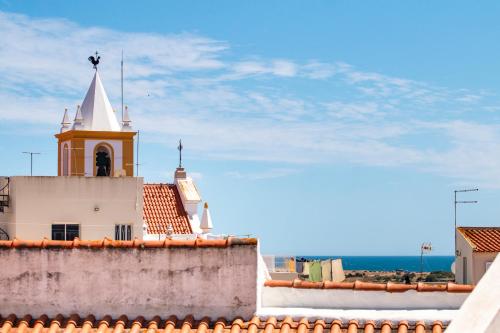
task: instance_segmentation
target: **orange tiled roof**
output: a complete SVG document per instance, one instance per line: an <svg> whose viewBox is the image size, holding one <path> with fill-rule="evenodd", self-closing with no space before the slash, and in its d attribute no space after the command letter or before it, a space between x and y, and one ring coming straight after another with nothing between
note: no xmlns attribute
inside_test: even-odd
<svg viewBox="0 0 500 333"><path fill-rule="evenodd" d="M166 234L168 226L170 223L175 234L191 234L192 230L188 218L188 216L184 208L177 188L175 184L144 184L143 197L144 204L143 213L143 217L147 225L147 231L151 234Z"/></svg>
<svg viewBox="0 0 500 333"><path fill-rule="evenodd" d="M264 283L265 287L283 287L309 289L347 289L371 291L404 292L410 290L415 290L421 292L435 292L440 291L444 292L465 293L471 293L474 287L471 285L462 285L453 283L441 284L425 284L421 282L414 284L401 284L389 282L385 283L375 283L358 281L352 282L333 282L329 281L321 282L313 282L296 279L293 281L269 280Z"/></svg>
<svg viewBox="0 0 500 333"><path fill-rule="evenodd" d="M224 248L237 245L257 245L257 239L253 238L238 238L230 237L226 239L216 239L208 240L200 238L193 240L184 240L166 239L161 241L145 240L136 239L131 241L123 241L113 240L106 238L102 240L81 240L77 238L72 241L60 241L44 239L39 241L25 240L21 240L17 239L5 241L0 239L0 248L59 248L63 249L84 248L102 249L107 248L137 248L141 249L154 248L197 247L201 248L206 247L211 247Z"/></svg>
<svg viewBox="0 0 500 333"><path fill-rule="evenodd" d="M500 252L500 227L457 227L458 230L472 246L474 252Z"/></svg>
<svg viewBox="0 0 500 333"><path fill-rule="evenodd" d="M254 316L249 322L238 318L231 321L221 318L214 320L207 317L196 319L190 315L180 321L174 316L163 319L159 316L147 319L141 316L131 320L124 315L114 319L109 316L97 319L92 315L83 318L75 314L66 318L59 314L50 320L45 314L35 319L28 315L18 318L13 313L0 321L0 332L5 333L32 332L57 332L74 333L78 332L93 333L101 332L126 333L138 333L147 331L149 333L233 333L317 333L348 333L357 332L373 333L377 332L384 333L394 332L421 333L427 332L442 333L446 326L440 321L435 321L427 324L422 321L411 323L407 321L383 321L379 323L372 321L361 321L353 320L345 321L337 320L329 321L304 318L297 320L287 317L281 320L274 317L263 319Z"/></svg>

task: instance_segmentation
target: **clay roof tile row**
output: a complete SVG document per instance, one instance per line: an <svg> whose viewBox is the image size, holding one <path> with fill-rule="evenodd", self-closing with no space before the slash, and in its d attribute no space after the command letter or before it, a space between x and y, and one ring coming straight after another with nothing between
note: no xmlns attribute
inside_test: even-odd
<svg viewBox="0 0 500 333"><path fill-rule="evenodd" d="M459 227L458 230L471 245L472 245L474 252L500 252L500 227Z"/></svg>
<svg viewBox="0 0 500 333"><path fill-rule="evenodd" d="M191 234L192 232L187 213L185 210L177 188L175 184L144 184L143 194L143 217L146 223L148 233L153 234L166 234L170 224L175 234Z"/></svg>
<svg viewBox="0 0 500 333"><path fill-rule="evenodd" d="M15 240L0 240L0 249L4 248L59 248L63 249L86 248L98 249L111 248L137 248L141 249L148 248L177 248L181 247L196 248L212 247L219 248L223 248L240 245L257 245L257 239L253 238L239 238L229 237L225 239L214 239L210 240L199 238L192 240L186 240L166 239L161 241L143 240L136 239L129 241L121 241L105 238L101 240L81 240L76 238L72 241L58 241L45 239L38 241L13 239Z"/></svg>
<svg viewBox="0 0 500 333"><path fill-rule="evenodd" d="M370 291L404 292L410 290L415 290L419 292L443 292L466 293L471 293L474 287L471 285L464 285L452 283L451 282L444 284L427 284L420 282L416 284L400 284L391 282L383 283L375 283L358 281L352 282L333 282L329 281L321 282L315 282L305 281L298 279L292 280L294 281L270 280L265 282L265 287L281 287L307 289L346 289Z"/></svg>
<svg viewBox="0 0 500 333"><path fill-rule="evenodd" d="M147 320L142 315L130 321L127 316L123 315L114 320L109 315L97 320L92 314L84 317L74 314L67 318L60 315L50 319L45 314L34 320L29 314L18 319L16 315L12 314L3 319L0 315L0 333L38 333L45 332L47 327L49 332L58 332L64 328L64 333L96 333L105 332L112 328L114 333L122 333L128 329L128 333L139 333L147 330L147 333L155 333L159 332L166 333L194 333L193 329L198 333L239 333L244 330L248 333L328 333L358 333L361 329L365 333L389 333L395 330L399 333L422 333L427 332L442 333L446 325L439 321L428 323L421 321L410 323L404 320L395 322L385 321L378 323L370 320L362 322L357 320L343 321L339 320L325 321L320 319L312 320L303 317L298 321L289 317L279 320L275 317L270 317L266 319L255 317L248 321L238 318L231 321L221 318L212 321L208 316L197 320L191 315L186 316L182 321L172 315L163 321L159 315Z"/></svg>

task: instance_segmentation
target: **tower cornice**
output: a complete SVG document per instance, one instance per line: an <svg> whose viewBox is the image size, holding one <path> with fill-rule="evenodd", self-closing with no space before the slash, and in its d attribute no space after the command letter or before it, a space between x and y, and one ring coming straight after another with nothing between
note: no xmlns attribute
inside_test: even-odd
<svg viewBox="0 0 500 333"><path fill-rule="evenodd" d="M133 139L137 132L125 132L103 131L99 131L77 130L70 130L65 132L55 134L55 137L61 141L69 140L74 138L103 139Z"/></svg>

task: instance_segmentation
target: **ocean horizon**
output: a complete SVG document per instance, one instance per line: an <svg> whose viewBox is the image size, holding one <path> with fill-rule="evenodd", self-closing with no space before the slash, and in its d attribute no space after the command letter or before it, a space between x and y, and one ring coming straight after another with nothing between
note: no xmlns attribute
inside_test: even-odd
<svg viewBox="0 0 500 333"><path fill-rule="evenodd" d="M419 272L421 268L421 260L420 256L296 256L296 258L303 258L311 260L342 259L343 269L348 270L386 271L404 270L414 272ZM454 256L423 256L423 272L440 271L451 272L451 266L454 260Z"/></svg>

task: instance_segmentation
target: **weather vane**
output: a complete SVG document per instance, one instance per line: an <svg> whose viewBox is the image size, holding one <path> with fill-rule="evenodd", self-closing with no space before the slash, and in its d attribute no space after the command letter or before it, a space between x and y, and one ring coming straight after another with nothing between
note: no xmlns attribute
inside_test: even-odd
<svg viewBox="0 0 500 333"><path fill-rule="evenodd" d="M179 140L179 144L177 148L179 151L179 168L182 168L182 151L183 147L182 142L183 141Z"/></svg>
<svg viewBox="0 0 500 333"><path fill-rule="evenodd" d="M87 59L93 64L93 68L97 70L97 65L99 64L100 56L99 57L97 50L95 53L95 57L93 56L91 56Z"/></svg>

